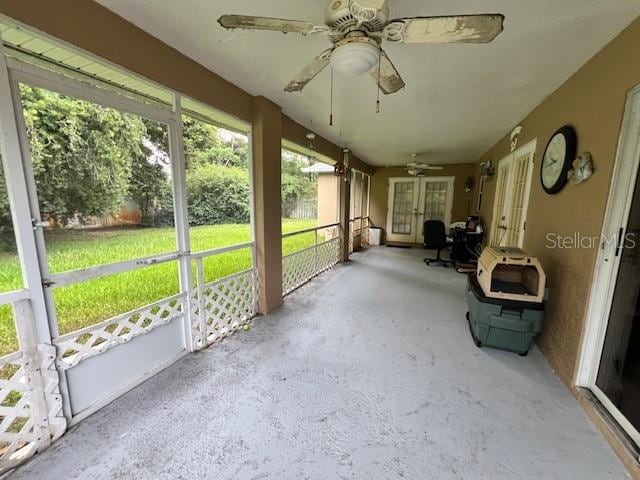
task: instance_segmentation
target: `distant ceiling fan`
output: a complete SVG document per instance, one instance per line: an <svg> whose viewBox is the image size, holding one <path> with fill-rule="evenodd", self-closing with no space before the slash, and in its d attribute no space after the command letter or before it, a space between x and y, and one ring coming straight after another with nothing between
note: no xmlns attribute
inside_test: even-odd
<svg viewBox="0 0 640 480"><path fill-rule="evenodd" d="M413 161L406 165L407 173L412 176L425 176L427 170L441 170L445 167L437 166L419 162L416 161L418 154L414 153L415 154L411 154Z"/></svg>
<svg viewBox="0 0 640 480"><path fill-rule="evenodd" d="M304 21L240 15L223 15L217 20L224 28L280 31L284 33L317 34L328 34L333 45L310 62L284 89L287 93L300 91L330 63L335 70L346 75L357 75L369 72L385 95L395 93L404 87L405 83L381 46L383 40L394 43L490 43L503 29L504 16L500 14L418 17L389 19L388 0L331 0L324 13L325 25L319 25Z"/></svg>

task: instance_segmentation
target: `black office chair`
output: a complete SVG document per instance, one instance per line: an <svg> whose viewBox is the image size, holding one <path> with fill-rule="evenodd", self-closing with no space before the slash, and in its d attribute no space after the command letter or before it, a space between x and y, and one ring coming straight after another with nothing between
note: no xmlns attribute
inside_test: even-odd
<svg viewBox="0 0 640 480"><path fill-rule="evenodd" d="M441 256L441 250L446 249L447 245L446 229L444 223L439 220L429 220L424 223L424 246L428 249L436 249L437 253L436 258L425 258L424 261L428 266L433 262L439 263L445 267L450 264L453 264L453 261L448 259L443 259Z"/></svg>

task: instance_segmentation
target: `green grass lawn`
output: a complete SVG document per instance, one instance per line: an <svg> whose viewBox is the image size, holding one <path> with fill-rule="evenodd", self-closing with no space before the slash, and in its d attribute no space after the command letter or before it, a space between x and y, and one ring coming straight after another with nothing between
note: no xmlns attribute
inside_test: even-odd
<svg viewBox="0 0 640 480"><path fill-rule="evenodd" d="M66 333L179 293L177 262L168 262L132 271L98 278L78 284L54 288L54 297L60 334ZM56 273L164 253L176 250L175 232L173 228L123 228L98 230L47 232L46 239L50 272ZM215 225L190 228L192 252L196 252L250 241L250 229L248 225ZM250 248L207 258L204 262L205 281L209 282L248 268L252 265ZM0 293L23 287L19 264L15 254L0 251ZM12 313L10 306L0 306L0 355L17 350L17 343ZM311 232L283 239L283 256L314 244L315 235ZM283 221L283 232L287 233L310 228L316 225L316 220L287 220Z"/></svg>

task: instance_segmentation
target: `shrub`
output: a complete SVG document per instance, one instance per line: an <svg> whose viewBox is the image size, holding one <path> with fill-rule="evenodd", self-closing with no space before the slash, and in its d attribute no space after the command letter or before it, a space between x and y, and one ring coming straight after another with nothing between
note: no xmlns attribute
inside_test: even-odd
<svg viewBox="0 0 640 480"><path fill-rule="evenodd" d="M249 222L250 217L249 200L249 182L247 171L241 168L229 167L213 164L202 164L189 169L187 176L187 192L189 208L189 221L191 225L206 225L232 223L240 224Z"/></svg>

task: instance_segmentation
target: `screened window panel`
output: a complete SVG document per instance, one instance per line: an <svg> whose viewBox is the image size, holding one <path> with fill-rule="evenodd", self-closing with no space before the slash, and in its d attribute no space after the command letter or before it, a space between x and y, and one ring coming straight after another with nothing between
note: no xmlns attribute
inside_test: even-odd
<svg viewBox="0 0 640 480"><path fill-rule="evenodd" d="M369 217L369 175L363 175L362 192L362 217Z"/></svg>

